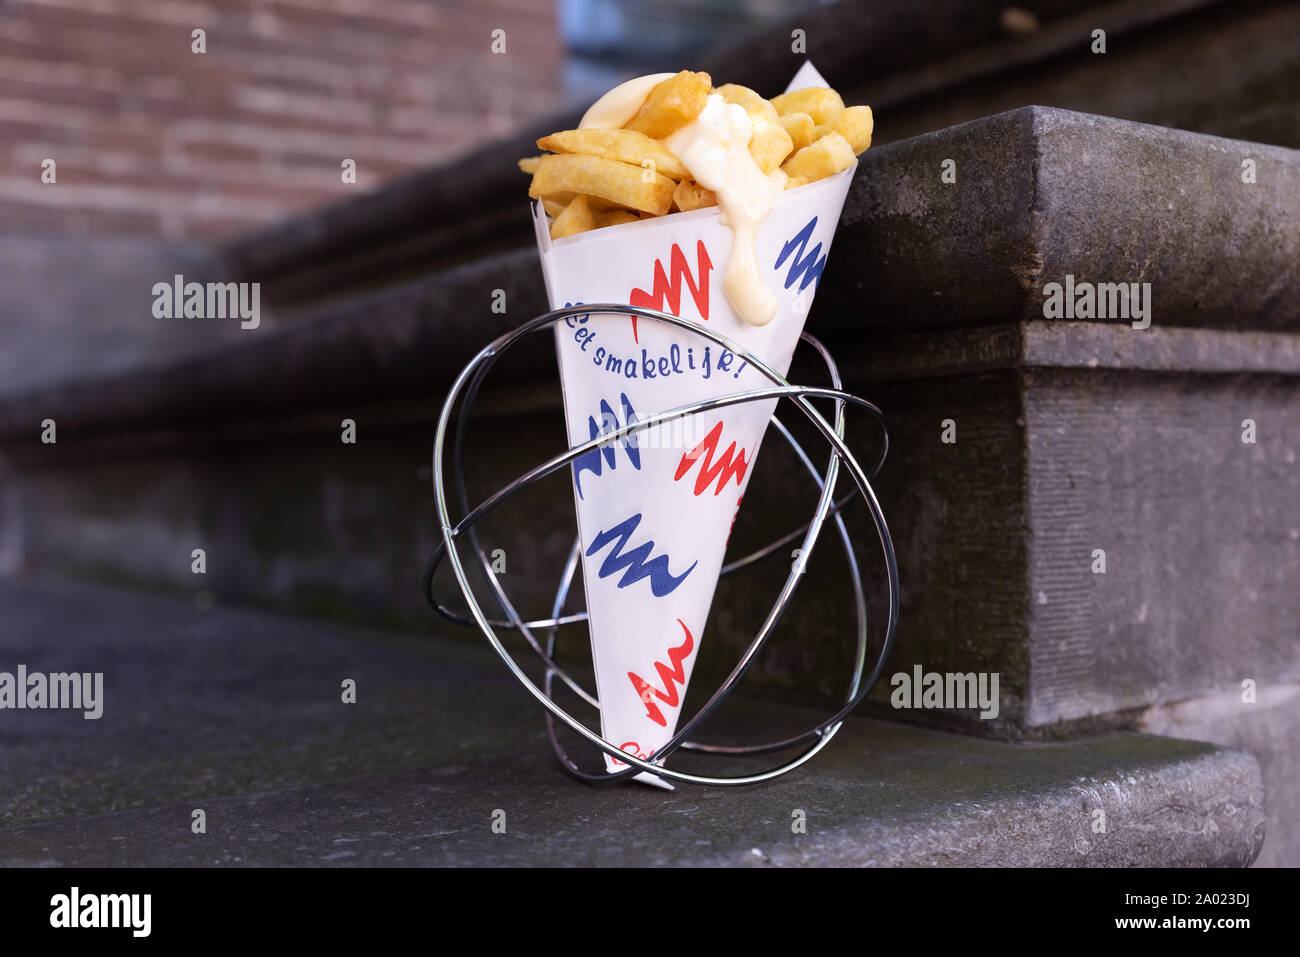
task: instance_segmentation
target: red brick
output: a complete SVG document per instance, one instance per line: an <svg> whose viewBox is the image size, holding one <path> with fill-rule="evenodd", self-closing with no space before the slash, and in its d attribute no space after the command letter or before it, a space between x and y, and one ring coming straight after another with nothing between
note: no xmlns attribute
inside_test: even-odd
<svg viewBox="0 0 1300 957"><path fill-rule="evenodd" d="M0 8L0 182L0 206L2 229L138 231L212 237L369 189L554 109L562 97L562 57L552 5L524 0L372 0L361 10L350 0L247 0L120 2L107 12L97 0L62 0ZM47 196L27 187L39 179L39 160L49 154L59 163L59 194ZM358 184L342 184L339 164L345 156L358 161ZM508 54L490 54L490 31L507 29ZM190 29L207 29L207 54L190 53Z"/></svg>

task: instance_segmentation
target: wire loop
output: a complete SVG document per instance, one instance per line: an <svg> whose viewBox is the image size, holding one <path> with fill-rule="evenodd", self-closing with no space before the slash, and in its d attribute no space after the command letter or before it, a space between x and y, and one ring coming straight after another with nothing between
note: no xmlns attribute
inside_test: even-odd
<svg viewBox="0 0 1300 957"><path fill-rule="evenodd" d="M882 466L888 450L888 434L881 411L873 404L843 391L837 366L824 346L806 331L801 337L825 361L832 387L796 386L735 342L700 324L649 308L617 304L586 304L557 310L533 318L483 348L456 378L440 412L433 452L432 473L442 544L437 547L423 580L424 595L440 616L459 625L477 627L511 672L545 709L548 735L557 758L568 773L590 784L608 785L644 772L666 780L700 785L735 786L769 781L801 766L831 741L846 716L864 699L879 678L896 634L899 598L898 570L892 539L870 481ZM599 701L553 659L559 627L588 620L585 612L563 613L581 554L576 539L562 571L549 618L524 621L502 587L474 528L477 521L527 486L563 468L595 448L676 419L735 404L784 398L793 402L831 446L833 455L822 473L783 422L773 414L772 423L819 487L818 503L811 521L748 555L722 566L724 575L763 559L803 535L799 556L765 620L729 676L703 706L649 760L627 753L573 717L554 700L555 677L586 704L599 710ZM487 372L508 349L525 337L576 315L621 313L686 329L731 351L761 372L773 386L705 399L645 417L599 435L527 471L470 509L464 477L463 448L470 412ZM738 685L785 611L827 518L833 518L844 551L855 597L857 646L854 666L844 704L833 715L803 734L762 744L730 746L693 741L688 737ZM888 604L884 639L872 669L867 674L867 612L860 570L841 509L861 494L878 536L886 568ZM760 773L723 777L691 774L662 766L676 750L729 756L758 755L803 746L807 748L782 765ZM880 452L871 468L865 471L844 442L844 411L847 404L867 410L878 422L883 437ZM581 769L562 746L556 733L556 719L605 753L628 766L623 771L595 773ZM504 616L489 619L476 597L455 543L467 537ZM519 632L546 668L541 688L532 681L502 644L497 629ZM471 613L467 618L452 611L433 594L433 577L445 557ZM444 467L453 412L463 396L451 441L452 481L462 518L453 523L448 506L448 486ZM855 486L838 500L833 497L842 463ZM835 410L833 426L812 406L810 398L830 399ZM546 630L544 644L533 632Z"/></svg>

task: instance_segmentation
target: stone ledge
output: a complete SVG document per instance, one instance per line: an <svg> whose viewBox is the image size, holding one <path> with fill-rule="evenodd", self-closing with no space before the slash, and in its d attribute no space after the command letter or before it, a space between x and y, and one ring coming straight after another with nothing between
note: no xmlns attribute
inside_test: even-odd
<svg viewBox="0 0 1300 957"><path fill-rule="evenodd" d="M845 756L786 781L745 790L661 794L644 788L599 791L563 779L533 757L471 761L271 793L242 795L0 831L0 866L836 866L1247 866L1263 842L1262 788L1254 759L1244 754L1131 734L1048 755L987 754L982 743L856 720L850 721L856 767L845 767ZM188 827L197 802L207 813L208 834L193 837ZM807 834L790 833L795 808L807 812ZM506 810L507 833L491 832L492 813ZM1090 830L1097 809L1105 811L1106 834ZM1037 775L1028 766L1041 759L1048 769ZM1029 752L1002 744L991 750Z"/></svg>
<svg viewBox="0 0 1300 957"><path fill-rule="evenodd" d="M1157 324L1276 330L1294 328L1300 315L1300 196L1300 152L1051 109L1028 107L867 151L836 237L834 259L814 309L813 329L839 335L1041 317L1040 284L1072 274L1097 281L1152 281ZM525 248L319 311L315 318L237 342L221 351L143 373L72 384L13 398L0 410L0 432L29 430L31 416L95 421L178 420L236 406L262 409L362 391L414 388L445 380L480 346L517 319L545 309L535 253ZM1244 155L1257 158L1259 182L1248 188L1230 168ZM490 313L491 291L506 288L512 320ZM938 166L945 157L957 160L958 184L941 185Z"/></svg>
<svg viewBox="0 0 1300 957"><path fill-rule="evenodd" d="M1294 368L1295 343L1259 337L1201 345L1163 347L1176 328L1279 333L1300 328L1300 152L1042 107L1026 107L867 151L843 213L830 265L814 306L809 328L833 340L1035 320L1042 320L1042 284L1073 275L1092 282L1151 281L1155 335L1131 343L1168 368L1192 360L1255 367L1272 362L1272 345L1285 346L1276 360ZM35 434L34 424L49 416L70 429L197 421L306 407L336 398L438 392L471 355L494 337L547 307L535 251L526 247L318 310L302 320L248 334L222 349L160 367L31 390L0 401L0 437ZM1035 332L1038 350L1068 365L1072 332ZM1257 159L1259 183L1247 187L1234 171L1243 155ZM947 157L958 163L957 185L939 183L939 164ZM507 291L508 315L491 313L494 289ZM542 356L550 346L539 336L533 355ZM142 295L141 323L152 320Z"/></svg>
<svg viewBox="0 0 1300 957"><path fill-rule="evenodd" d="M1300 20L1285 5L1263 1L1230 4L1222 0L1041 0L1032 5L1039 27L1032 35L1010 35L999 26L1004 0L878 0L869 4L832 4L798 10L783 23L730 41L726 49L700 51L692 67L774 96L802 57L791 53L791 29L803 30L808 56L851 102L870 104L877 115L875 142L882 144L1036 102L1219 135L1298 146L1292 78L1297 60L1287 52ZM531 241L530 225L519 218L517 157L533 152L536 136L576 124L580 109L553 115L523 136L491 143L445 165L387 184L371 194L313 211L227 244L231 258L255 279L264 279L279 304L296 308L312 300L407 278ZM1185 77L1187 62L1215 62L1215 81L1189 93ZM1080 55L1100 17L1113 47L1104 58ZM679 69L682 63L642 64L647 71Z"/></svg>
<svg viewBox="0 0 1300 957"><path fill-rule="evenodd" d="M896 670L998 671L1004 704L997 722L919 712L906 720L962 722L965 734L1077 734L1128 722L1134 709L1222 691L1248 674L1300 681L1294 641L1297 608L1287 584L1300 566L1300 533L1294 521L1297 396L1294 376L1260 369L1285 368L1292 350L1233 356L1227 347L1239 339L1286 343L1287 335L1048 324L919 336L909 348L868 341L839 354L850 388L882 406L892 427L891 457L875 486L894 533L900 567L903 634ZM8 550L10 566L190 588L189 550L209 546L209 587L225 599L260 602L296 611L419 627L428 615L417 586L420 568L434 547L428 454L436 400L406 398L400 405L337 404L302 415L235 416L169 431L62 433L58 446L8 443ZM834 547L818 549L784 636L749 677L755 684L814 703L837 687L851 602ZM486 530L511 556L511 594L540 615L574 523L567 477L560 474ZM484 416L472 453L475 501L564 447L554 388L518 393L508 415ZM764 452L736 529L737 556L806 520L812 486L777 445ZM775 559L719 583L710 629L719 658L703 654L699 668L728 667L756 629L751 594L781 587L784 567ZM1114 344L1153 343L1137 370L1088 366ZM338 442L338 421L354 416L364 437L359 448ZM1176 345L1198 372L1170 372L1165 349ZM957 445L938 442L941 421L960 419ZM1112 574L1091 573L1096 548L1104 548ZM1259 425L1256 445L1241 442L1247 417ZM941 345L965 337L970 354ZM1060 329L1070 337L1068 350L1052 340Z"/></svg>
<svg viewBox="0 0 1300 957"><path fill-rule="evenodd" d="M563 776L546 748L540 714L484 646L333 626L235 608L206 610L187 602L59 581L0 579L0 602L8 626L0 640L0 660L51 670L104 670L105 716L93 723L66 712L0 712L7 740L0 803L0 866L489 864L1010 865L1246 865L1257 856L1263 837L1263 791L1255 759L1198 743L1126 733L1062 744L1018 745L970 739L854 717L815 762L775 783L738 790L589 789ZM750 739L811 721L811 712L739 699L718 715L708 740ZM358 704L338 703L340 677L358 679ZM190 812L200 806L207 813L207 834L190 833ZM492 811L507 810L507 835L491 833ZM792 810L807 812L807 834L791 833ZM1105 834L1092 831L1098 808L1105 810Z"/></svg>
<svg viewBox="0 0 1300 957"><path fill-rule="evenodd" d="M1042 319L1042 284L1063 281L1068 274L1089 282L1151 282L1155 325L1232 329L1295 330L1300 320L1300 197L1300 151L1233 140L1034 105L867 150L851 190L814 314L837 328L907 329L984 323L1005 318ZM942 185L939 172L944 159L956 161L957 183ZM1255 159L1257 182L1249 186L1241 181L1241 159Z"/></svg>
<svg viewBox="0 0 1300 957"><path fill-rule="evenodd" d="M1138 331L1119 324L1040 320L876 338L847 343L835 354L843 369L851 369L854 380L867 383L990 373L1012 370L1121 370L1181 374L1228 375L1242 374L1300 376L1300 334L1158 327Z"/></svg>
<svg viewBox="0 0 1300 957"><path fill-rule="evenodd" d="M167 365L113 376L72 381L0 399L0 437L30 437L43 417L56 418L62 440L65 430L175 425L306 410L334 401L406 394L438 394L481 347L530 316L547 310L535 249L506 254L324 309L314 315L263 335L253 331L226 347ZM496 288L506 290L509 314L493 315L489 307ZM535 348L543 355L554 347L539 334Z"/></svg>

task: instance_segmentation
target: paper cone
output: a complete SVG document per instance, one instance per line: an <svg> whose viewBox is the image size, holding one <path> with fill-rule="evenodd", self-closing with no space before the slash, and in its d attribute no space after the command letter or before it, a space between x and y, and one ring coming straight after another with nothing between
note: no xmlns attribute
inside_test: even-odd
<svg viewBox="0 0 1300 957"><path fill-rule="evenodd" d="M737 405L685 418L594 450L574 463L574 483L591 641L604 738L646 759L673 736L703 635L729 534L775 401ZM784 193L757 233L757 256L762 276L780 303L776 317L764 327L751 326L736 316L722 289L722 274L733 237L714 208L645 220L552 241L540 202L533 207L537 238L551 307L607 301L649 306L702 324L744 346L784 375L789 366L856 166L837 175ZM556 341L570 447L641 418L698 400L772 385L760 372L690 331L615 313L567 319L556 326ZM807 63L789 89L825 84ZM609 771L626 766L606 756ZM642 773L638 778L661 784L661 780Z"/></svg>

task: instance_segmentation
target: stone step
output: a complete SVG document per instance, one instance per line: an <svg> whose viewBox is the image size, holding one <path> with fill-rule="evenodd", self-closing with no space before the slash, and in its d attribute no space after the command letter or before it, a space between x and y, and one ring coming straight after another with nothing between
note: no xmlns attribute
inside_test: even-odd
<svg viewBox="0 0 1300 957"><path fill-rule="evenodd" d="M1156 327L1300 332L1300 227L1300 151L1043 107L1025 107L872 149L864 152L809 319L811 330L831 341L1044 319L1044 287L1071 275L1081 282L1150 282ZM546 307L536 250L530 244L314 309L304 317L221 338L225 347L169 363L145 360L114 375L65 372L39 384L0 385L0 442L33 441L32 418L52 417L70 429L101 431L143 426L164 427L290 410L338 398L437 393L484 344ZM154 320L149 311L152 299L142 281L134 317L146 327L185 320ZM961 178L949 185L940 178L943 160L953 158ZM1256 182L1243 184L1241 161L1254 161ZM493 312L494 290L505 291L506 313ZM531 381L547 378L547 368L528 363ZM1129 326L1129 318L1089 319Z"/></svg>
<svg viewBox="0 0 1300 957"><path fill-rule="evenodd" d="M1300 355L1300 152L1032 106L867 151L810 322L838 355L849 388L882 406L891 425L891 455L876 485L895 538L902 576L901 636L885 674L925 671L1000 674L999 717L981 721L973 710L894 711L884 683L867 707L876 713L975 734L1039 738L1138 726L1145 711L1234 696L1256 730L1245 738L1280 784L1278 801L1298 792L1281 731L1300 723L1300 707L1285 692L1300 683L1297 607L1288 584L1300 573L1300 531L1295 521ZM505 252L260 328L199 356L0 394L0 454L7 472L0 526L0 565L193 592L192 549L206 550L205 587L221 601L259 602L292 611L418 627L428 621L418 581L435 539L428 455L442 391L466 360L491 339L546 307L534 250ZM750 677L763 692L823 706L837 695L849 660L845 628L853 611L833 542L824 537L780 633ZM475 500L564 446L550 341L542 335L501 369L469 450ZM575 524L563 473L483 527L487 540L508 554L510 594L541 617ZM789 452L765 443L733 540L736 554L803 523L814 489ZM777 558L720 584L699 674L715 678L733 665L787 567ZM1152 323L1044 319L1044 288L1070 275L1089 281L1151 282ZM1245 682L1283 703L1265 712L1242 698ZM875 431L850 419L853 441L870 450ZM340 443L341 419L356 420L358 445ZM41 421L58 421L59 443L40 443ZM956 185L937 175L945 157L959 164ZM491 312L494 288L507 291L507 314ZM1256 182L1242 182L1241 160L1255 161ZM794 380L823 381L797 365ZM868 582L880 576L864 548Z"/></svg>
<svg viewBox="0 0 1300 957"><path fill-rule="evenodd" d="M346 627L52 579L0 578L0 670L103 672L102 717L87 721L74 711L0 710L0 866L247 865L1123 865L1241 866L1255 859L1264 836L1263 790L1256 761L1244 752L1127 732L1066 743L1021 745L965 738L854 717L812 763L774 783L741 789L588 788L566 777L548 752L540 713L487 647L432 637ZM708 740L750 740L816 722L812 711L736 698L705 728ZM346 677L356 680L356 704L342 704L339 687ZM195 809L204 810L206 833L192 832ZM492 831L497 811L504 811L505 834Z"/></svg>
<svg viewBox="0 0 1300 957"><path fill-rule="evenodd" d="M1300 681L1296 611L1286 584L1300 569L1300 532L1293 519L1300 349L1300 152L1032 106L867 151L850 196L810 322L838 354L849 388L877 402L893 425L891 456L877 484L898 545L906 638L893 665L899 670L999 671L1005 700L998 723L971 727L1021 735L1069 722L1114 722L1129 710L1218 693L1254 675ZM209 586L225 598L273 603L291 609L418 624L425 613L415 583L434 540L427 457L441 390L479 347L545 307L535 252L524 248L320 310L194 358L0 397L0 448L11 469L0 552L8 564L188 589L193 548L209 552ZM493 410L480 419L475 492L481 496L563 446L551 343L541 335L492 382ZM754 676L782 690L811 687L823 698L843 671L841 632L851 608L831 551L822 545L804 590L814 600L790 621L800 639ZM533 502L529 520L495 532L513 564L512 593L543 609L574 520L564 491ZM1153 325L1142 330L1120 321L1044 320L1043 286L1072 276L1152 282ZM765 449L737 535L737 548L801 524L812 499L785 492L812 488L790 455ZM779 562L720 588L713 637L729 663L753 629L730 611L747 593L769 594ZM956 184L943 184L936 171L946 156L963 170ZM339 442L341 419L357 421L359 445ZM40 443L40 421L57 420L59 444ZM1257 182L1241 183L1239 157L1255 159ZM495 288L507 292L507 314L490 312ZM1098 549L1106 554L1107 575L1093 574ZM812 659L814 682L796 681Z"/></svg>

